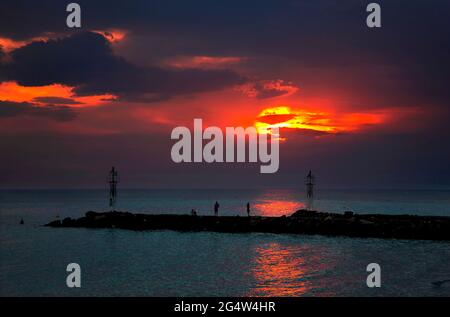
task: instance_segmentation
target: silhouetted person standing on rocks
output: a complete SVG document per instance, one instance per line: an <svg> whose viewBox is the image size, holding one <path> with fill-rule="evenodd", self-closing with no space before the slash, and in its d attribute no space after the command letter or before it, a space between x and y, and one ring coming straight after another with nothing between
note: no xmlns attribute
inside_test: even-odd
<svg viewBox="0 0 450 317"><path fill-rule="evenodd" d="M246 206L247 210L247 214L249 218L250 216L250 203L248 202Z"/></svg>
<svg viewBox="0 0 450 317"><path fill-rule="evenodd" d="M218 202L216 201L214 205L214 212L215 216L219 216L218 215L219 206L220 206Z"/></svg>

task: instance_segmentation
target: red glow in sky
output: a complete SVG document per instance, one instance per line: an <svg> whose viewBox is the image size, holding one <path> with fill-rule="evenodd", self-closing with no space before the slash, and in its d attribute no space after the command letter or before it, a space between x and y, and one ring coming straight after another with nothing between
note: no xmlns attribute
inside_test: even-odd
<svg viewBox="0 0 450 317"><path fill-rule="evenodd" d="M75 108L81 108L85 107L102 105L116 98L116 97L110 94L86 96L76 96L73 92L74 87L70 87L58 84L43 86L23 86L19 85L15 82L4 82L0 84L0 100L18 102L32 102L37 106L45 104L39 98L43 97L52 98L61 98L70 99L72 102L66 105ZM54 104L58 104L57 102L53 102Z"/></svg>

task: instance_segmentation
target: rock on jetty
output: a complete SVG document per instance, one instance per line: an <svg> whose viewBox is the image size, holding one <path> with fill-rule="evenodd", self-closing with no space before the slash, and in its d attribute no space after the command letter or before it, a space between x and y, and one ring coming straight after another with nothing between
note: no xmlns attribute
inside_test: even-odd
<svg viewBox="0 0 450 317"><path fill-rule="evenodd" d="M342 214L320 212L304 210L298 210L290 216L272 217L254 216L250 217L234 216L201 216L160 214L156 215L148 214L135 214L128 212L98 212L90 211L83 217L78 219L66 218L62 220L56 220L46 225L52 227L114 228L137 230L166 230L189 231L210 231L235 233L256 232L302 234L314 234L339 236L388 238L405 239L450 240L450 217L399 215L365 214L355 214L349 211Z"/></svg>

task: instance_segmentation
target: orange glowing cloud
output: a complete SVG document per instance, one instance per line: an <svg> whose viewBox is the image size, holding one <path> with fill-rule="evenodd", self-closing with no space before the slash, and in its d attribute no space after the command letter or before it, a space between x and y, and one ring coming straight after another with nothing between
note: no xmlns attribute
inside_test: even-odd
<svg viewBox="0 0 450 317"><path fill-rule="evenodd" d="M111 43L116 43L122 41L126 36L127 32L123 30L117 29L110 29L106 30L92 30L92 32L102 35L106 39Z"/></svg>
<svg viewBox="0 0 450 317"><path fill-rule="evenodd" d="M241 92L245 95L252 98L257 98L261 99L279 97L286 97L291 95L297 92L300 89L292 83L279 79L275 80L262 80L241 85L237 86L236 89Z"/></svg>
<svg viewBox="0 0 450 317"><path fill-rule="evenodd" d="M360 112L339 114L330 112L318 111L295 110L285 106L267 108L260 112L254 124L259 133L268 134L272 128L280 128L310 130L325 133L353 132L359 130L363 127L369 125L373 125L382 123L387 119L387 114L383 112L369 113L362 113Z"/></svg>
<svg viewBox="0 0 450 317"><path fill-rule="evenodd" d="M18 41L11 39L3 37L0 37L0 45L2 48L4 52L8 53L19 48L24 46L32 42L44 41L45 42L49 40L49 37L43 36L41 37L36 37L26 40Z"/></svg>
<svg viewBox="0 0 450 317"><path fill-rule="evenodd" d="M18 102L32 102L38 106L48 103L41 101L45 98L51 98L56 101L52 103L58 104L57 100L68 100L67 106L76 107L98 106L115 99L116 97L110 94L86 96L79 97L74 95L73 91L73 87L66 86L58 84L54 84L45 86L22 86L12 81L0 83L0 100Z"/></svg>
<svg viewBox="0 0 450 317"><path fill-rule="evenodd" d="M230 65L239 63L247 59L243 57L224 56L220 57L206 56L178 56L171 58L167 59L162 63L166 66L174 68L187 69L191 68L204 69L218 69L230 66Z"/></svg>
<svg viewBox="0 0 450 317"><path fill-rule="evenodd" d="M57 34L55 33L45 33L45 35L31 38L29 39L19 41L4 37L0 37L0 45L4 52L8 53L22 47L27 45L33 42L46 42L53 38L55 38ZM122 41L126 35L126 31L117 29L112 29L110 30L93 30L92 32L102 35L106 39L111 43L116 43Z"/></svg>

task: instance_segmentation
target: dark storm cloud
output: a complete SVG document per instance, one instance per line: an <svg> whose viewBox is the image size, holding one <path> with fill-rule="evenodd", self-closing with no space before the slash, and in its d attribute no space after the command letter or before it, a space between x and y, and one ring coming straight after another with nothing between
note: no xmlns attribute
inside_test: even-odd
<svg viewBox="0 0 450 317"><path fill-rule="evenodd" d="M126 99L141 99L148 95L152 98L159 97L167 98L176 95L216 90L240 83L244 80L236 73L228 70L167 70L156 67L140 67L130 63L113 52L108 41L101 35L89 32L82 32L61 39L44 42L33 42L10 53L11 62L4 64L1 70L7 80L13 80L24 86L42 86L56 83L75 87L75 92L79 95L106 94L110 93Z"/></svg>
<svg viewBox="0 0 450 317"><path fill-rule="evenodd" d="M108 46L107 42L102 36L92 33L79 33L72 36L58 40L33 42L10 53L11 58L11 62L4 65L3 70L9 80L15 80L20 84L26 86L40 86L58 83L72 86L81 84L93 77L99 76L106 71L118 72L122 69L128 69L126 62L114 56Z"/></svg>
<svg viewBox="0 0 450 317"><path fill-rule="evenodd" d="M46 106L37 106L31 103L26 102L22 102L0 101L0 118L12 117L24 115L29 116L38 116L50 118L54 120L61 121L70 121L76 117L76 112L72 109L68 107L64 106L44 105Z"/></svg>
<svg viewBox="0 0 450 317"><path fill-rule="evenodd" d="M5 77L6 75L3 70L3 65L6 54L3 50L1 46L0 47L0 82L1 82L7 77Z"/></svg>
<svg viewBox="0 0 450 317"><path fill-rule="evenodd" d="M36 97L32 100L35 102L45 103L50 104L65 105L69 105L82 104L82 103L70 98L58 97L48 96L44 96L46 97Z"/></svg>
<svg viewBox="0 0 450 317"><path fill-rule="evenodd" d="M306 65L310 67L329 68L354 66L367 67L371 65L392 66L400 69L395 80L383 78L383 84L377 84L378 78L367 77L365 81L350 75L341 78L346 87L353 86L355 90L373 85L382 86L386 99L393 98L398 90L412 91L422 100L430 98L444 104L450 95L444 84L450 80L449 38L450 34L450 2L446 0L421 1L379 0L382 10L382 29L370 30L365 24L367 2L358 0L335 1L323 0L312 1L302 0L215 1L205 0L192 1L176 0L132 0L128 1L110 0L87 1L79 0L82 10L83 29L95 29L122 28L129 31L131 48L135 45L135 57L144 60L157 56L164 57L180 55L243 56L273 57L273 63L279 63L278 58L288 58L293 65ZM28 0L7 0L2 2L0 13L0 35L20 39L41 35L46 32L67 33L74 31L65 26L65 3L57 0L32 1ZM120 92L142 90L139 84L134 85L134 81L159 87L162 91L173 89L175 85L152 81L147 78L161 75L161 69L147 70L154 74L136 76L131 68L118 60L108 61L113 63L106 75L111 76L111 87ZM104 91L106 83L95 81L79 89L79 94L99 90ZM121 68L123 79L117 79L116 68ZM195 78L187 84L193 84L204 77ZM162 94L146 98L162 99ZM162 77L173 77L177 75L164 73ZM174 82L188 83L177 77ZM201 91L201 87L197 86L190 90ZM163 39L154 43L155 38ZM228 78L233 74L223 75Z"/></svg>

